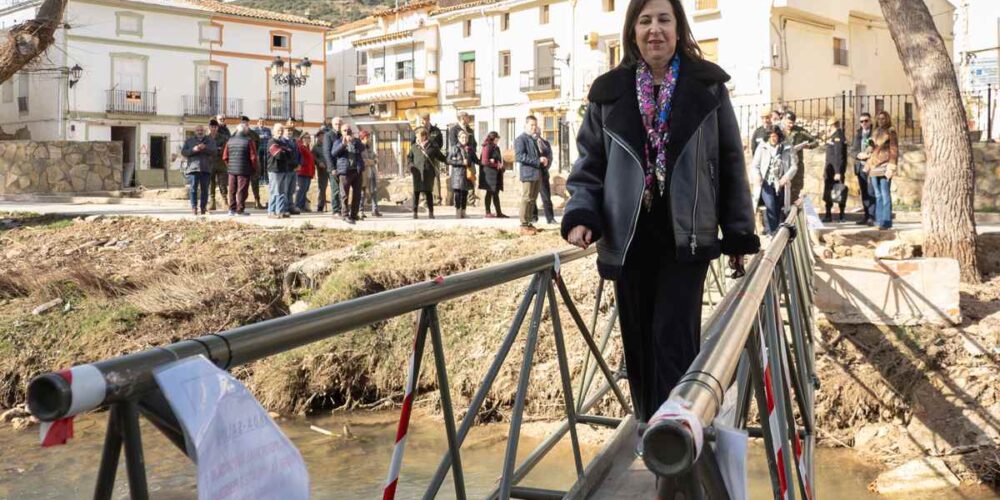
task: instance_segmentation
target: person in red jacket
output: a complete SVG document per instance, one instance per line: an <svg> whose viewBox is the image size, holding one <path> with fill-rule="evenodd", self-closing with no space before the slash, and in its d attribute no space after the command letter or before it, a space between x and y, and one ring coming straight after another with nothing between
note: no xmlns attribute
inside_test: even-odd
<svg viewBox="0 0 1000 500"><path fill-rule="evenodd" d="M306 196L311 184L312 179L315 175L315 159L311 151L311 137L307 134L303 134L298 142L298 148L301 159L299 167L296 172L297 174L297 189L295 203L295 207L302 212L311 212L306 205L307 201Z"/></svg>

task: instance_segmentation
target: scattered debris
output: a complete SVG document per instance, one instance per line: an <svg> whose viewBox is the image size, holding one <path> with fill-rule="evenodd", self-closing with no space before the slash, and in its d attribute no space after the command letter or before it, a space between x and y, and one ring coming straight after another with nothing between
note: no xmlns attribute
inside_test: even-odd
<svg viewBox="0 0 1000 500"><path fill-rule="evenodd" d="M48 311L58 306L63 304L63 299L57 298L36 307L31 311L31 314L37 316L43 314Z"/></svg>

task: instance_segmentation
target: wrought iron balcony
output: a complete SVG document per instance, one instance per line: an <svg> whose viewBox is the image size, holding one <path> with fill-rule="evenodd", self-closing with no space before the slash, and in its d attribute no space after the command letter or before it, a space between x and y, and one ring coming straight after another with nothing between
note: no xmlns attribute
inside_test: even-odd
<svg viewBox="0 0 1000 500"><path fill-rule="evenodd" d="M292 110L294 114L289 114L289 103L285 100L265 100L260 102L262 111L261 116L263 120L287 120L290 116L299 121L303 119L304 113L304 101L294 101Z"/></svg>
<svg viewBox="0 0 1000 500"><path fill-rule="evenodd" d="M467 79L451 80L446 82L446 97L450 99L477 98L480 96L480 78L465 78Z"/></svg>
<svg viewBox="0 0 1000 500"><path fill-rule="evenodd" d="M183 114L186 116L215 116L221 114L228 118L238 118L243 115L243 100L240 98L212 98L205 96L183 95Z"/></svg>
<svg viewBox="0 0 1000 500"><path fill-rule="evenodd" d="M536 70L522 71L520 75L520 90L523 92L541 92L557 90L561 89L561 74L559 68L548 68L541 70Z"/></svg>
<svg viewBox="0 0 1000 500"><path fill-rule="evenodd" d="M154 115L157 113L157 98L156 91L146 91L130 90L112 89L107 91L107 100L106 111L110 113L129 114Z"/></svg>

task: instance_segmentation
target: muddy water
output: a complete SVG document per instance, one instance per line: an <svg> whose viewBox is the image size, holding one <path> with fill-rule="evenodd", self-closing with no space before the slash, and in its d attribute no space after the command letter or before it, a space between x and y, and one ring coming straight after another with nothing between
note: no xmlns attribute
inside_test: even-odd
<svg viewBox="0 0 1000 500"><path fill-rule="evenodd" d="M314 499L379 498L391 452L396 413L359 413L318 418L282 420L281 427L302 453L308 465ZM0 499L56 499L89 498L92 494L105 426L105 413L76 419L76 438L67 446L43 449L37 446L37 429L17 433L8 427L0 428ZM152 498L176 499L196 497L195 469L186 458L153 428L144 425L143 434L148 477ZM429 418L419 418L412 422L397 499L420 498L446 446L441 423ZM466 481L470 498L481 498L487 495L498 479L504 453L506 425L490 425L475 428L463 448ZM865 486L874 479L877 470L858 461L849 451L822 449L817 458L817 498L844 498L855 499L880 498L868 492ZM523 484L541 488L566 489L574 482L572 453L565 439L550 456L538 466ZM750 466L751 498L770 498L767 471L761 447L753 446ZM924 497L908 495L905 500L932 499L976 499L995 498L992 494L972 490L935 493ZM347 423L354 438L329 437L309 429L312 424L341 435ZM540 440L536 438L523 437L520 455L525 456ZM123 465L115 498L127 498ZM450 477L442 489L441 499L453 497ZM597 446L585 446L585 461L597 452Z"/></svg>

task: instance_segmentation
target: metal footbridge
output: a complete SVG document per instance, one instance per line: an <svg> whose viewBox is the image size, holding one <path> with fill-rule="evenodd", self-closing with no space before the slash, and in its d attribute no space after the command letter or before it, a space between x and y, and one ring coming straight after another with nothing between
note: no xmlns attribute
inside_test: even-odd
<svg viewBox="0 0 1000 500"><path fill-rule="evenodd" d="M703 321L703 343L700 354L650 422L638 424L631 415L623 367L604 358L617 315L613 306L609 315L599 316L600 306L609 302L604 281L599 283L592 315L584 319L562 279L561 268L591 256L595 249L575 249L535 256L378 293L317 309L73 368L94 375L101 390L90 391L57 372L37 376L28 388L29 410L43 422L56 422L96 408L110 407L102 455L96 469L95 499L110 499L123 449L131 499L149 498L139 421L141 415L189 457L184 432L154 380L152 371L180 359L201 355L226 370L401 315L416 314L414 341L394 452L382 498L395 499L410 413L425 356L434 364L448 445L422 497L467 498L461 448L518 336L525 337L503 466L489 499L607 499L611 498L724 499L745 497L720 464L718 440L724 431L763 437L774 498L813 498L814 392L818 386L813 366L812 254L805 236L805 216L793 205L785 222L764 250L752 258L744 279L726 279L720 260L711 265L705 299L711 314ZM511 324L460 421L452 402L438 304L525 278L529 281ZM522 460L517 459L529 381L546 310L557 355L565 419L552 433ZM525 485L528 474L567 434L573 450L572 466L578 479L567 492ZM595 458L584 464L577 432L579 426L601 426L616 429ZM570 367L564 337L580 334L589 352L583 367ZM603 415L594 410L609 397L619 405L613 414ZM750 403L754 400L758 417L751 421Z"/></svg>

